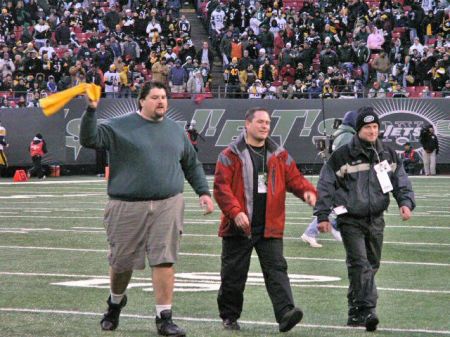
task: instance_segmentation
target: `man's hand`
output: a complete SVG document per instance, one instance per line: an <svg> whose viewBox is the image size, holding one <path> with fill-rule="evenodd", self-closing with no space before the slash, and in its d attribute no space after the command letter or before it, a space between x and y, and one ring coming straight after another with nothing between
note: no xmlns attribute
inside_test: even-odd
<svg viewBox="0 0 450 337"><path fill-rule="evenodd" d="M94 108L92 109L97 109L98 103L100 102L95 102L89 99L88 95L86 94L85 93L85 97L89 107Z"/></svg>
<svg viewBox="0 0 450 337"><path fill-rule="evenodd" d="M323 221L318 224L318 228L319 232L323 232L321 233L327 232L331 232L331 223L328 221Z"/></svg>
<svg viewBox="0 0 450 337"><path fill-rule="evenodd" d="M234 219L235 224L244 231L250 227L250 223L248 218L246 214L244 212L240 212Z"/></svg>
<svg viewBox="0 0 450 337"><path fill-rule="evenodd" d="M409 220L411 217L411 211L407 206L403 206L399 209L402 220L405 221Z"/></svg>
<svg viewBox="0 0 450 337"><path fill-rule="evenodd" d="M205 195L200 196L199 200L200 204L200 206L204 211L204 215L212 213L214 209L214 205L212 200L210 196L205 194Z"/></svg>
<svg viewBox="0 0 450 337"><path fill-rule="evenodd" d="M315 193L308 191L304 193L304 199L306 203L312 207L314 207L316 203L316 197Z"/></svg>

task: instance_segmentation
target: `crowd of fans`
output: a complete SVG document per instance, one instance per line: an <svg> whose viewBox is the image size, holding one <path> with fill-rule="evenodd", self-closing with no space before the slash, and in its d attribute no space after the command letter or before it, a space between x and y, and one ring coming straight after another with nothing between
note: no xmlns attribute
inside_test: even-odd
<svg viewBox="0 0 450 337"><path fill-rule="evenodd" d="M292 0L239 0L202 2L198 0L194 4L203 20L210 37L197 50L191 38L191 24L180 11L182 4L180 0L111 0L107 2L47 0L2 0L0 19L0 106L37 106L40 98L83 82L92 82L102 86L105 97L136 97L142 83L151 78L167 83L173 95L188 93L202 93L211 91L214 53L222 66L223 79L215 80L214 87L226 88L226 97L270 98L349 98L365 96L378 97L450 96L449 58L450 44L450 9L446 0L427 0L411 2L387 1L366 3L360 0L302 0L291 3Z"/></svg>

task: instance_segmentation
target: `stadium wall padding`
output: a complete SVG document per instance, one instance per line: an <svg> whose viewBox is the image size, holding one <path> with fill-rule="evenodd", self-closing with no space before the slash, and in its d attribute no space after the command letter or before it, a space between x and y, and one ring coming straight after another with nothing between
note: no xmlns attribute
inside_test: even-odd
<svg viewBox="0 0 450 337"><path fill-rule="evenodd" d="M176 100L169 101L168 116L184 126L191 120L195 120L197 129L206 141L199 140L199 158L203 164L215 164L219 153L243 130L245 112L248 108L257 106L266 108L272 113L271 136L277 142L287 148L298 164L320 164L322 160L315 145L319 139L327 139L333 132L333 123L336 118L342 118L345 112L367 105L373 106L380 118L383 141L397 150L401 150L405 142L409 141L417 150L421 147L419 140L420 129L426 124L432 124L435 128L440 143L439 164L450 164L450 99L341 99L309 100L275 100L207 99L198 104L193 100ZM48 118L37 108L0 109L0 119L7 130L7 140L10 145L6 150L10 167L30 165L31 161L28 151L29 144L36 133L42 133L46 141L49 153L43 158L46 164L73 165L95 164L95 151L80 146L78 137L79 133L80 119L86 107L84 97L72 101L59 113ZM137 111L137 100L124 99L102 99L97 113L99 120Z"/></svg>

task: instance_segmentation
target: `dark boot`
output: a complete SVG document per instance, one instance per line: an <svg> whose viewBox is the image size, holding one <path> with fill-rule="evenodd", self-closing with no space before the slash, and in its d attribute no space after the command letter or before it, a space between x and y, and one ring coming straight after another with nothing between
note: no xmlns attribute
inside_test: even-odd
<svg viewBox="0 0 450 337"><path fill-rule="evenodd" d="M279 331L282 332L286 332L290 330L297 324L301 321L303 316L303 312L298 308L295 307L285 313L279 323Z"/></svg>
<svg viewBox="0 0 450 337"><path fill-rule="evenodd" d="M172 320L172 311L170 310L165 310L160 313L161 318L157 317L156 318L156 324L157 330L159 335L165 336L182 337L186 336L186 335L185 331L176 325Z"/></svg>
<svg viewBox="0 0 450 337"><path fill-rule="evenodd" d="M107 301L108 305L108 309L107 311L104 315L100 323L101 325L102 330L106 330L110 331L114 330L118 327L119 323L119 318L121 310L127 303L127 296L125 295L122 300L120 304L115 304L111 302L111 297L110 295Z"/></svg>
<svg viewBox="0 0 450 337"><path fill-rule="evenodd" d="M356 327L365 326L365 318L362 313L358 308L359 307L350 307L348 313L348 317L347 326L351 326Z"/></svg>

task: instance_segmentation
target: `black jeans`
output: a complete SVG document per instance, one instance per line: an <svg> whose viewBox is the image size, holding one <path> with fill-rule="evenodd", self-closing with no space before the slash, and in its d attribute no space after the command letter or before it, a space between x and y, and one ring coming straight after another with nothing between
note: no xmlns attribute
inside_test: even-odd
<svg viewBox="0 0 450 337"><path fill-rule="evenodd" d="M241 315L243 304L243 294L250 265L251 254L254 247L258 255L267 291L271 299L277 323L279 322L285 313L294 307L294 303L290 284L287 272L287 264L283 254L283 239L266 239L259 237L250 239L246 237L235 236L223 238L222 244L221 269L221 285L218 295L218 304L220 316L223 319L227 318L237 320Z"/></svg>
<svg viewBox="0 0 450 337"><path fill-rule="evenodd" d="M38 178L42 178L44 175L43 168L42 170L42 165L41 160L42 162L42 157L40 156L33 156L32 159L33 166L29 171L30 176L36 175Z"/></svg>
<svg viewBox="0 0 450 337"><path fill-rule="evenodd" d="M340 223L340 229L346 253L346 261L348 272L348 277L350 283L347 296L350 309L357 308L361 310L368 309L375 309L378 296L375 281L375 275L379 268L380 263L383 239L384 221L382 217L372 219L369 224L365 220L361 220L361 225Z"/></svg>

